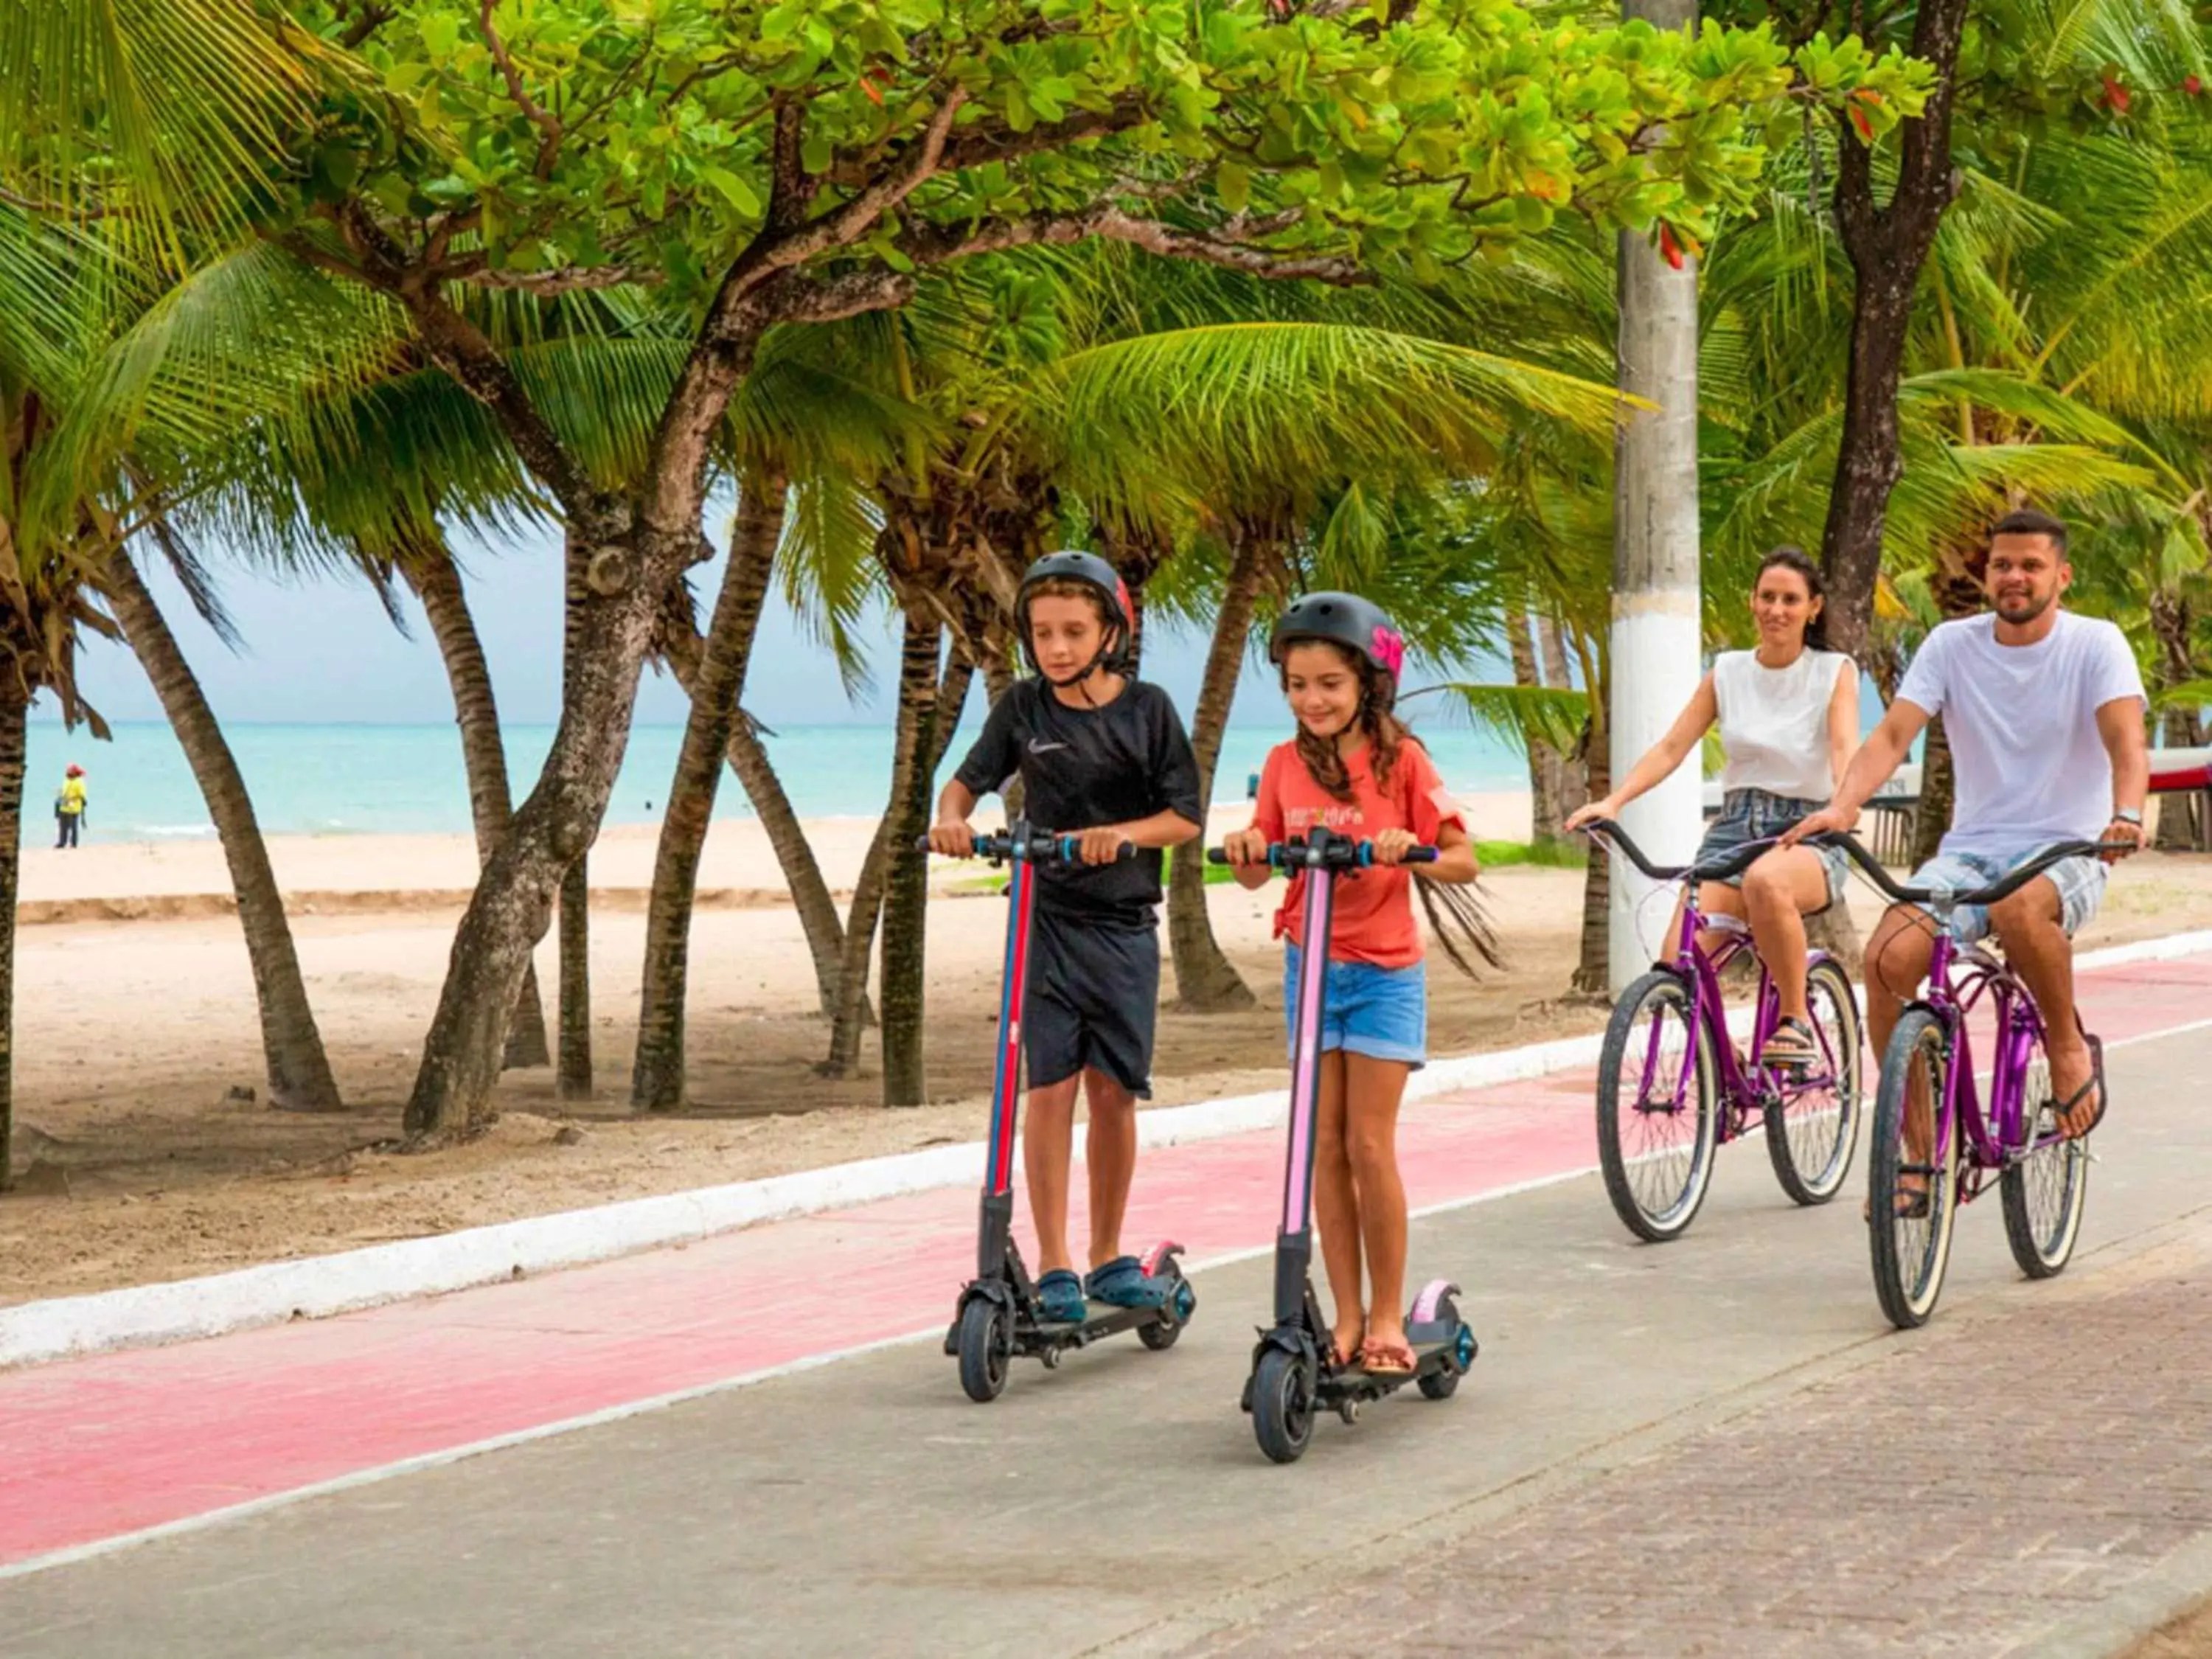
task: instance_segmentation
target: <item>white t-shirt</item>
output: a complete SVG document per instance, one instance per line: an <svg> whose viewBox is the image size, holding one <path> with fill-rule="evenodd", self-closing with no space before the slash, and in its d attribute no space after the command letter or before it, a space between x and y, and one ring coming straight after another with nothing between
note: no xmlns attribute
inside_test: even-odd
<svg viewBox="0 0 2212 1659"><path fill-rule="evenodd" d="M1715 658L1713 675L1721 739L1727 760L1722 780L1723 793L1756 788L1783 798L1826 804L1835 784L1828 741L1827 714L1840 676L1850 667L1850 659L1842 653L1806 649L1784 668L1768 669L1752 650L1724 653Z"/></svg>
<svg viewBox="0 0 2212 1659"><path fill-rule="evenodd" d="M2032 646L2001 646L1995 638L1996 617L1987 614L1942 623L1931 632L1908 668L1897 697L1943 720L1954 767L1955 801L1953 824L1942 850L2015 858L2059 840L2094 840L2110 821L2112 808L2111 766L2095 720L2098 710L2113 700L2146 698L2137 664L2120 629L2110 623L2061 611L2051 634Z"/></svg>

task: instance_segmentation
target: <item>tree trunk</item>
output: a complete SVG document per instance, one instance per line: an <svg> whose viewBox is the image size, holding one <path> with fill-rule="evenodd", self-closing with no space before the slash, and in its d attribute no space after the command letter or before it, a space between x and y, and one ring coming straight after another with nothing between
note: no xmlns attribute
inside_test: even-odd
<svg viewBox="0 0 2212 1659"><path fill-rule="evenodd" d="M889 875L884 891L879 1001L883 1054L883 1103L887 1107L920 1106L927 1099L924 1032L927 855L914 844L927 830L939 716L939 659L945 630L935 612L918 602L906 605L893 775L884 825Z"/></svg>
<svg viewBox="0 0 2212 1659"><path fill-rule="evenodd" d="M1942 839L1951 825L1955 796L1954 773L1942 718L1937 715L1926 727L1923 739L1920 787L1915 811L1911 859L1915 868L1936 856Z"/></svg>
<svg viewBox="0 0 2212 1659"><path fill-rule="evenodd" d="M1241 673L1253 612L1271 547L1267 537L1250 525L1237 525L1232 538L1232 557L1206 665L1190 736L1199 772L1201 836L1176 850L1170 861L1168 906L1170 945L1177 988L1176 1006L1194 1012L1227 1012L1252 1007L1256 1000L1220 949L1213 933L1206 899L1203 841L1221 744Z"/></svg>
<svg viewBox="0 0 2212 1659"><path fill-rule="evenodd" d="M579 855L560 881L558 943L559 972L559 1047L556 1085L559 1098L570 1101L590 1101L594 1091L590 997L588 896L589 893L588 853Z"/></svg>
<svg viewBox="0 0 2212 1659"><path fill-rule="evenodd" d="M1536 624L1544 684L1553 688L1570 689L1573 683L1561 626L1555 616L1547 615L1538 617ZM1583 767L1566 754L1553 750L1553 763L1557 781L1557 799L1562 822L1589 799Z"/></svg>
<svg viewBox="0 0 2212 1659"><path fill-rule="evenodd" d="M659 1111L675 1110L684 1103L689 929L696 898L697 871L711 820L724 760L737 725L750 656L783 528L786 483L778 477L749 483L743 488L723 582L701 658L689 686L690 708L658 841L641 980L641 1014L631 1089L633 1108Z"/></svg>
<svg viewBox="0 0 2212 1659"><path fill-rule="evenodd" d="M1887 501L1902 470L1897 403L1917 282L1955 188L1950 132L1960 43L1970 0L1920 0L1909 55L1933 70L1934 79L1921 115L1901 125L1895 182L1887 204L1877 202L1873 155L1846 124L1838 124L1836 217L1855 276L1851 337L1842 434L1823 539L1829 640L1834 648L1863 658L1868 645L1885 532Z"/></svg>
<svg viewBox="0 0 2212 1659"><path fill-rule="evenodd" d="M398 563L401 574L421 602L439 647L453 693L481 870L507 832L512 815L512 797L499 716L488 665L468 605L461 574L441 538L428 538ZM510 1069L546 1066L550 1059L540 992L533 963L527 966L504 1048L502 1066Z"/></svg>
<svg viewBox="0 0 2212 1659"><path fill-rule="evenodd" d="M2190 852L2203 850L2207 829L2202 819L2208 798L2203 791L2167 793L2161 800L2155 847L2160 851ZM2188 748L2202 746L2205 741L2203 723L2194 709L2171 709L2164 718L2164 737L2172 746Z"/></svg>
<svg viewBox="0 0 2212 1659"><path fill-rule="evenodd" d="M1612 858L1593 845L1586 867L1579 961L1571 981L1571 993L1601 997L1608 992L1611 972L1610 928ZM1584 735L1583 755L1588 798L1601 799L1610 790L1609 747L1598 696L1592 696L1592 716Z"/></svg>
<svg viewBox="0 0 2212 1659"><path fill-rule="evenodd" d="M801 924L813 963L822 1015L834 1019L837 1006L844 930L836 906L805 830L761 738L759 727L739 705L732 726L726 756L777 858ZM665 622L661 653L679 685L690 696L706 645L692 616L690 600L679 584L673 591Z"/></svg>
<svg viewBox="0 0 2212 1659"><path fill-rule="evenodd" d="M1617 428L1612 594L1608 655L1608 775L1622 775L1663 736L1697 689L1701 671L1700 542L1698 433L1698 281L1695 260L1664 258L1644 234L1623 230L1617 238L1618 286L1617 379L1620 391L1654 406L1624 416ZM1695 766L1685 766L1621 809L1621 825L1656 862L1686 863L1694 853L1702 819L1700 780ZM1636 926L1655 885L1626 865L1608 873L1611 914L1611 989L1617 994L1650 964ZM1696 0L1626 0L1622 13L1671 33L1695 32Z"/></svg>
<svg viewBox="0 0 2212 1659"><path fill-rule="evenodd" d="M10 1153L13 1124L13 982L24 787L27 769L27 725L30 696L15 665L7 664L0 673L0 1191L12 1182Z"/></svg>
<svg viewBox="0 0 2212 1659"><path fill-rule="evenodd" d="M842 1078L851 1075L858 1066L863 1036L870 1019L867 999L868 968L884 908L885 884L889 880L897 796L896 776L894 789L863 863L846 921L841 959L838 1005L833 1020L829 1054L817 1069L822 1075ZM929 774L933 777L943 761L972 681L974 666L957 651L950 656L935 701L951 714L937 723Z"/></svg>
<svg viewBox="0 0 2212 1659"><path fill-rule="evenodd" d="M103 585L117 620L151 682L194 774L219 836L231 877L254 978L270 1103L290 1110L342 1110L343 1105L306 990L283 900L244 780L198 681L128 552L118 549L109 556Z"/></svg>
<svg viewBox="0 0 2212 1659"><path fill-rule="evenodd" d="M1525 738L1531 797L1531 837L1538 842L1556 840L1562 835L1565 813L1561 802L1565 768L1556 748L1532 733ZM1505 619L1516 684L1528 690L1543 686L1527 611L1518 605L1508 607Z"/></svg>

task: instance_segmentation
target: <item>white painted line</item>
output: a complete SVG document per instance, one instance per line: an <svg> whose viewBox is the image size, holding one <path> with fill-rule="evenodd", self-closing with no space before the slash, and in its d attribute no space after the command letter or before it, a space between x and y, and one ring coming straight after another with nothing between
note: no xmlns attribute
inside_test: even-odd
<svg viewBox="0 0 2212 1659"><path fill-rule="evenodd" d="M318 1318L603 1261L793 1217L850 1207L977 1180L986 1149L981 1140L582 1209L194 1279L0 1308L0 1370L114 1349L198 1339L299 1318ZM1602 1033L1437 1060L1412 1077L1409 1101L1531 1079L1596 1063ZM1174 1146L1273 1127L1284 1121L1288 1094L1280 1090L1139 1113L1139 1146ZM2212 952L2212 930L2202 930L2083 954L2076 969L2088 971ZM1749 1011L1732 1010L1730 1029L1742 1036Z"/></svg>

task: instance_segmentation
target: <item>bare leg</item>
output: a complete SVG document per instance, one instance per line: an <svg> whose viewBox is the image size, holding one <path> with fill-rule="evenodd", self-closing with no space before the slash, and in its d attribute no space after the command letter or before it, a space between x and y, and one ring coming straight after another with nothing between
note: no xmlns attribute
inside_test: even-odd
<svg viewBox="0 0 2212 1659"><path fill-rule="evenodd" d="M1777 989L1780 1017L1808 1020L1805 915L1828 903L1827 873L1818 854L1806 848L1788 848L1768 853L1747 871L1741 895L1758 950Z"/></svg>
<svg viewBox="0 0 2212 1659"><path fill-rule="evenodd" d="M1741 921L1746 916L1742 896L1738 890L1720 883L1704 883L1699 889L1700 910L1706 918L1731 918ZM1723 930L1707 927L1698 934L1699 946L1709 955L1717 951L1728 934ZM1676 912L1675 930L1669 939L1679 936L1680 908Z"/></svg>
<svg viewBox="0 0 2212 1659"><path fill-rule="evenodd" d="M1135 1097L1114 1078L1093 1066L1085 1072L1085 1092L1089 1109L1086 1148L1091 1233L1091 1266L1096 1269L1121 1255L1121 1232L1131 1186L1137 1149Z"/></svg>
<svg viewBox="0 0 2212 1659"><path fill-rule="evenodd" d="M1333 1339L1338 1353L1356 1358L1364 1329L1360 1206L1355 1189L1346 1133L1346 1054L1332 1049L1321 1054L1315 1133L1314 1212L1333 1308Z"/></svg>
<svg viewBox="0 0 2212 1659"><path fill-rule="evenodd" d="M1405 1344L1404 1297L1407 1237L1407 1205L1394 1148L1396 1124L1409 1068L1406 1064L1348 1054L1346 1061L1346 1141L1359 1207L1360 1231L1371 1287L1368 1327L1370 1343L1401 1347Z"/></svg>
<svg viewBox="0 0 2212 1659"><path fill-rule="evenodd" d="M1073 1077L1028 1091L1023 1133L1024 1176L1038 1245L1037 1273L1073 1267L1066 1237L1073 1107L1080 1078Z"/></svg>
<svg viewBox="0 0 2212 1659"><path fill-rule="evenodd" d="M2090 1080L2094 1066L2076 1020L2071 945L2063 929L2058 890L2048 877L2039 877L1990 909L1991 926L2004 946L2007 960L2033 996L2045 1024L2045 1044L2055 1102L2063 1102ZM2068 1114L2061 1127L2071 1134L2094 1117L2099 1103L2094 1090Z"/></svg>

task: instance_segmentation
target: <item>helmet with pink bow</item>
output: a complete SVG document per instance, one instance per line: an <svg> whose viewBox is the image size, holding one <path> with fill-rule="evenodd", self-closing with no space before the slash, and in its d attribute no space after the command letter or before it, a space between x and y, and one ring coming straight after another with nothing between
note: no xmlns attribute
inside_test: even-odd
<svg viewBox="0 0 2212 1659"><path fill-rule="evenodd" d="M1405 640L1381 607L1361 597L1345 592L1323 591L1302 595L1283 611L1270 636L1269 660L1280 665L1290 646L1305 641L1323 641L1347 649L1376 670L1376 696L1382 709L1387 710L1394 702L1405 653Z"/></svg>

